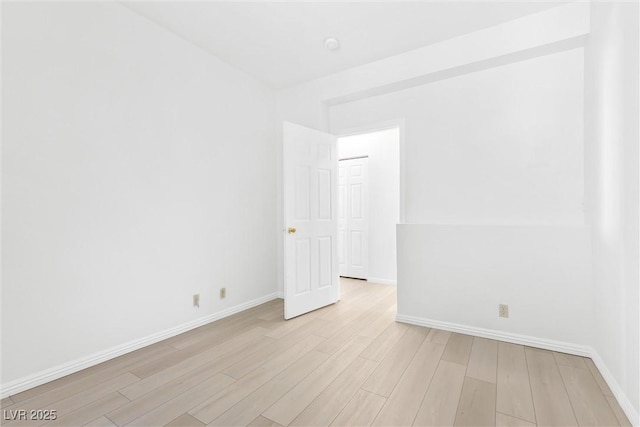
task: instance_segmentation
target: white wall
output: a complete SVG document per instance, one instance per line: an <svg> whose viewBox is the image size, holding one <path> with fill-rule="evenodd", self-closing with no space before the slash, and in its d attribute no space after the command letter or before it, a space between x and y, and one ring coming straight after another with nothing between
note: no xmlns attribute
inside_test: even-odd
<svg viewBox="0 0 640 427"><path fill-rule="evenodd" d="M594 194L593 210L594 274L596 307L593 345L629 400L625 401L617 396L628 413L635 411L635 423L639 422L640 402L639 301L639 252L638 248L639 192L638 182L639 158L639 49L639 3L596 3L592 5L592 29L586 49L586 84L587 108L586 133L589 150L589 162L595 173L592 179Z"/></svg>
<svg viewBox="0 0 640 427"><path fill-rule="evenodd" d="M395 284L397 280L396 257L396 225L399 221L399 209L400 205L399 192L399 144L400 132L398 128L353 135L338 138L337 143L338 155L341 159L368 155L369 179L369 281Z"/></svg>
<svg viewBox="0 0 640 427"><path fill-rule="evenodd" d="M272 296L276 290L276 242L275 169L269 158L275 157L274 94L262 84L116 3L4 3L2 26L3 69L2 246L2 387L39 372L190 322L261 297ZM201 308L192 308L191 297L200 292ZM227 286L227 299L217 300L218 288Z"/></svg>
<svg viewBox="0 0 640 427"><path fill-rule="evenodd" d="M517 224L584 224L583 129L583 49L564 52L486 70L384 95L332 107L330 113L332 128L346 128L393 119L399 116L406 119L406 133L404 170L406 223Z"/></svg>
<svg viewBox="0 0 640 427"><path fill-rule="evenodd" d="M551 349L580 351L590 340L594 325L592 314L594 306L591 291L591 267L590 232L587 226L515 226L400 224L398 229L398 315L403 320L438 327L460 327L462 331L476 334L483 329L492 332L499 339L508 338L534 345L544 344ZM498 317L498 304L509 304L509 319Z"/></svg>

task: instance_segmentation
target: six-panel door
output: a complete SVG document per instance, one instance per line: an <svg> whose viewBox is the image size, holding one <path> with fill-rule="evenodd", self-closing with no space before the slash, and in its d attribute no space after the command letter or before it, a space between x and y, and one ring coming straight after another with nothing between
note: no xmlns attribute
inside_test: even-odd
<svg viewBox="0 0 640 427"><path fill-rule="evenodd" d="M339 160L339 174L338 197L339 201L338 214L338 248L339 270L341 276L363 279L368 279L368 229L369 225L368 214L368 157Z"/></svg>
<svg viewBox="0 0 640 427"><path fill-rule="evenodd" d="M339 299L339 285L337 251L337 163L335 138L331 135L301 126L285 122L283 126L283 142L284 160L283 164L285 236L284 240L285 296L285 318L289 319L335 302Z"/></svg>

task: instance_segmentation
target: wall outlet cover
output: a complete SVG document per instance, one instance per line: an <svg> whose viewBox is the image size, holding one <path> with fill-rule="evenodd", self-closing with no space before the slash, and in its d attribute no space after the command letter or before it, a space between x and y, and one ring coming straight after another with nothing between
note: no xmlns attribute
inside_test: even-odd
<svg viewBox="0 0 640 427"><path fill-rule="evenodd" d="M509 306L505 304L499 304L499 317L508 318L509 316Z"/></svg>

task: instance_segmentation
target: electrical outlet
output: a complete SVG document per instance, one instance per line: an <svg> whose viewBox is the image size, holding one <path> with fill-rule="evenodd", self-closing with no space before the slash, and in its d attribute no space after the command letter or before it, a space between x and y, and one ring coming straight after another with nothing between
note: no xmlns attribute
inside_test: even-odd
<svg viewBox="0 0 640 427"><path fill-rule="evenodd" d="M193 297L193 306L199 308L199 304L200 296L199 294L194 294Z"/></svg>
<svg viewBox="0 0 640 427"><path fill-rule="evenodd" d="M509 306L505 304L500 304L499 307L499 317L508 318L509 316Z"/></svg>
<svg viewBox="0 0 640 427"><path fill-rule="evenodd" d="M225 289L224 287L220 289L220 299L222 299L226 298L226 287Z"/></svg>

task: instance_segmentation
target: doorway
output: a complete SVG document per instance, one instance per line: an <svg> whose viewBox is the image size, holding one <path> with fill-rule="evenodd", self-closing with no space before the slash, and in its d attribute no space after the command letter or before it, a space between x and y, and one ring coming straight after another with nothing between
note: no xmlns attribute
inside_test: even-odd
<svg viewBox="0 0 640 427"><path fill-rule="evenodd" d="M338 252L340 276L365 279L373 283L393 285L397 284L396 251L396 226L400 221L400 126L393 126L385 129L355 132L339 135L337 139L337 148L339 163L338 222L339 226L338 241Z"/></svg>
<svg viewBox="0 0 640 427"><path fill-rule="evenodd" d="M339 159L338 174L339 180L338 203L338 259L340 276L344 277L362 279L366 280L368 276L369 262L368 250L369 218L368 196L369 190L368 167L368 156L352 158Z"/></svg>

